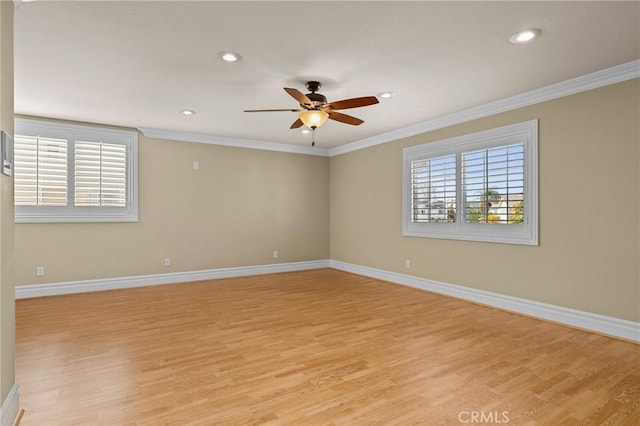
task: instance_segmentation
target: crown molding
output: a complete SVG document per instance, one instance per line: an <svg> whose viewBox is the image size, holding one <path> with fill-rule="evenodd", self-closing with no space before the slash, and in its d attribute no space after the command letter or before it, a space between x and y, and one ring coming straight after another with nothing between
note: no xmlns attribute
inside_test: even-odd
<svg viewBox="0 0 640 426"><path fill-rule="evenodd" d="M422 122L409 126L337 147L329 149L329 156L335 156L416 135L508 111L559 98L621 82L640 77L640 59L627 63L533 90L447 115Z"/></svg>
<svg viewBox="0 0 640 426"><path fill-rule="evenodd" d="M640 59L630 62L512 96L429 120L330 149L301 146L230 137L216 136L198 133L142 127L137 128L146 137L217 145L319 156L331 157L420 134L482 118L520 108L590 90L640 77Z"/></svg>
<svg viewBox="0 0 640 426"><path fill-rule="evenodd" d="M207 144L227 146L241 148L265 150L327 157L329 153L327 149L292 145L245 139L228 137L216 136L204 134L143 127L137 128L146 137Z"/></svg>

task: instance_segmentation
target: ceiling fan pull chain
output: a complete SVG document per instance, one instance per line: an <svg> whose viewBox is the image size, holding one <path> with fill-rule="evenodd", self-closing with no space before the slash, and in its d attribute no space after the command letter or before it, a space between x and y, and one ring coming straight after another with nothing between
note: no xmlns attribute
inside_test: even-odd
<svg viewBox="0 0 640 426"><path fill-rule="evenodd" d="M315 145L315 132L316 128L314 127L312 127L312 145L310 146L314 147Z"/></svg>

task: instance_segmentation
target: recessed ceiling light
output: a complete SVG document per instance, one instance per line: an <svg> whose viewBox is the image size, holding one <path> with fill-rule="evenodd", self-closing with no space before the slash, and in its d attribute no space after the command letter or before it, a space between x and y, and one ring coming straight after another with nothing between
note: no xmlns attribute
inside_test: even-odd
<svg viewBox="0 0 640 426"><path fill-rule="evenodd" d="M220 52L219 55L221 59L227 62L235 62L240 60L241 58L239 54L232 52Z"/></svg>
<svg viewBox="0 0 640 426"><path fill-rule="evenodd" d="M302 129L301 132L302 134L306 134L310 133L310 130L305 128L306 129Z"/></svg>
<svg viewBox="0 0 640 426"><path fill-rule="evenodd" d="M195 113L195 111L189 110L182 110L181 113L186 116L194 115Z"/></svg>
<svg viewBox="0 0 640 426"><path fill-rule="evenodd" d="M542 30L533 28L535 29L530 29L519 32L511 36L509 39L510 42L516 44L520 44L529 42L540 35Z"/></svg>
<svg viewBox="0 0 640 426"><path fill-rule="evenodd" d="M384 99L388 99L396 95L395 94L394 92L382 92L378 94L378 97Z"/></svg>

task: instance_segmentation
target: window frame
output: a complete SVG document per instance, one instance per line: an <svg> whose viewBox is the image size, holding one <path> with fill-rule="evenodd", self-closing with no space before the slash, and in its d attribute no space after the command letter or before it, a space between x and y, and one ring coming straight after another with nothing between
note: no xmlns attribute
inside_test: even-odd
<svg viewBox="0 0 640 426"><path fill-rule="evenodd" d="M403 148L403 236L515 244L530 245L539 245L538 234L538 119L518 123L419 145ZM523 224L490 224L464 223L463 203L464 197L463 189L461 155L466 152L509 145L522 142L524 146ZM454 154L456 156L456 221L452 223L420 223L412 221L411 163L414 161Z"/></svg>
<svg viewBox="0 0 640 426"><path fill-rule="evenodd" d="M15 223L71 223L94 222L138 222L138 131L116 129L87 125L74 124L26 118L15 118L14 142L18 136L42 136L67 140L67 206L21 206L15 205ZM101 142L125 145L127 150L127 187L126 207L113 207L91 206L76 207L74 203L75 197L75 141Z"/></svg>

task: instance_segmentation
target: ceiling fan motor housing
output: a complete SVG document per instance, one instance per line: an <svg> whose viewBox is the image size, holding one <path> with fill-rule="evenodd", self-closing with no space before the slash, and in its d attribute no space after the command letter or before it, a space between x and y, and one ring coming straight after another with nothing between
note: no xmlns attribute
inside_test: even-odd
<svg viewBox="0 0 640 426"><path fill-rule="evenodd" d="M323 94L315 93L321 88L321 83L317 81L310 81L305 84L307 89L311 91L311 93L306 94L307 98L315 103L315 107L320 107L327 103L327 99Z"/></svg>
<svg viewBox="0 0 640 426"><path fill-rule="evenodd" d="M314 102L315 106L318 107L322 106L322 105L327 103L327 99L324 95L317 93L309 93L305 95L307 96L307 98L313 102Z"/></svg>

